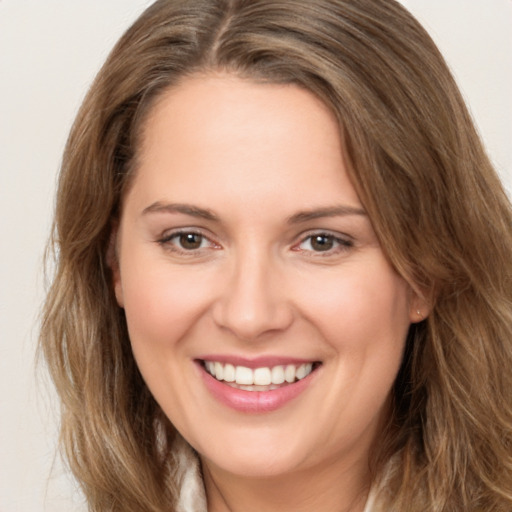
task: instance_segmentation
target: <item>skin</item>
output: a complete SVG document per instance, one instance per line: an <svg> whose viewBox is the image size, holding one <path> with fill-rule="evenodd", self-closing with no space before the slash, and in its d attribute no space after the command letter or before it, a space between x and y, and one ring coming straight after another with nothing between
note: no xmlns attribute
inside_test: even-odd
<svg viewBox="0 0 512 512"><path fill-rule="evenodd" d="M258 84L232 76L220 74L190 77L163 94L146 121L135 179L124 200L117 236L117 262L113 272L118 303L125 309L134 356L151 391L175 427L200 454L210 511L363 511L369 485L368 456L388 407L390 391L401 361L408 327L424 304L388 262L346 172L339 128L331 112L312 94L292 85ZM196 359L202 354L226 354L250 358L262 356L292 357L321 362L303 393L273 412L250 414L231 409L214 398L205 387ZM175 233L196 233L197 248L182 245L185 238ZM323 235L323 251L311 235ZM197 214L196 208L208 211L215 219ZM178 211L168 204L189 205ZM315 216L297 214L315 211Z"/></svg>

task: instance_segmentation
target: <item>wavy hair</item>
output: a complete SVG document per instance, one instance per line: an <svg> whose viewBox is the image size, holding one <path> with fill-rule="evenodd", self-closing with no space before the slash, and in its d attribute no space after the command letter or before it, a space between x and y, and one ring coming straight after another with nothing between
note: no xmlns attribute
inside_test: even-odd
<svg viewBox="0 0 512 512"><path fill-rule="evenodd" d="M162 93L188 75L222 70L250 80L297 84L319 97L339 119L341 138L348 155L351 178L385 252L399 274L426 296L432 309L428 319L411 327L403 363L393 390L393 410L386 429L371 459L375 486L380 484L383 510L396 512L501 511L512 510L512 216L510 203L488 159L453 78L432 40L414 18L394 0L159 0L150 6L118 42L95 80L77 116L66 147L60 175L51 247L55 258L55 272L42 315L41 347L62 402L61 440L69 465L82 487L92 512L168 511L175 498L173 451L175 432L146 387L132 356L124 314L115 299L108 257L112 229L118 219L122 198L136 169L138 143L147 113Z"/></svg>

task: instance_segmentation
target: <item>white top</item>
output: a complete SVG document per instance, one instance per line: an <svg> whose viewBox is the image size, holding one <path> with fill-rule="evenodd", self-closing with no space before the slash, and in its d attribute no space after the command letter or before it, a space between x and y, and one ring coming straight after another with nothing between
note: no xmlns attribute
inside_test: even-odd
<svg viewBox="0 0 512 512"><path fill-rule="evenodd" d="M176 512L207 512L207 505L203 481L201 475L200 467L198 459L189 445L184 440L178 439L175 442L176 446L174 451L177 467L177 474L179 490L179 495L177 505ZM372 489L369 495L363 512L371 512L374 508L376 497L376 491Z"/></svg>

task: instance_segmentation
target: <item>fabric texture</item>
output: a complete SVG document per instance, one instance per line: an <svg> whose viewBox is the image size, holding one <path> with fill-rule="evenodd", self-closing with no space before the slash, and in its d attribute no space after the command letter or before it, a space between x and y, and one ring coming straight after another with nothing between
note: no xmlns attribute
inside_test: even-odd
<svg viewBox="0 0 512 512"><path fill-rule="evenodd" d="M186 441L180 437L175 440L174 453L176 461L176 467L177 471L176 476L179 492L176 508L176 512L207 512L207 505L205 491L198 457Z"/></svg>
<svg viewBox="0 0 512 512"><path fill-rule="evenodd" d="M175 455L177 467L177 480L179 491L176 512L207 512L207 505L205 491L198 457L188 443L181 438L175 440ZM368 497L364 512L374 512L376 494L373 489Z"/></svg>

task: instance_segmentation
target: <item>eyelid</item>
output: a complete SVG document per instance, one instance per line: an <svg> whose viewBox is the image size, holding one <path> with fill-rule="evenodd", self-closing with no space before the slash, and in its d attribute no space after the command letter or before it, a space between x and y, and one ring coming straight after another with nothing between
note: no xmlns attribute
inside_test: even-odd
<svg viewBox="0 0 512 512"><path fill-rule="evenodd" d="M158 242L165 242L179 235L186 234L194 234L202 236L206 238L210 238L200 229L191 227L179 227L181 228L176 228L165 230L158 238Z"/></svg>
<svg viewBox="0 0 512 512"><path fill-rule="evenodd" d="M221 248L220 244L214 241L211 236L206 234L203 229L192 227L181 227L164 231L163 235L160 235L156 241L159 245L172 252L189 256L197 255L205 250L212 249L217 249ZM172 240L182 235L186 235L187 234L192 234L200 236L209 243L209 247L204 248L192 249L187 250L179 247L177 244L173 244Z"/></svg>
<svg viewBox="0 0 512 512"><path fill-rule="evenodd" d="M330 256L347 250L354 246L354 239L350 235L324 229L313 229L301 234L299 240L292 246L292 250L297 251L302 251L306 253L310 253L316 256ZM303 243L316 236L323 236L332 238L336 243L338 247L324 251L318 251L302 249L300 247Z"/></svg>

